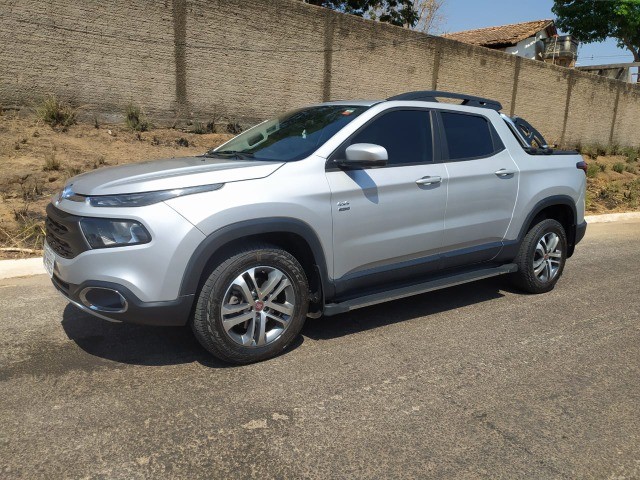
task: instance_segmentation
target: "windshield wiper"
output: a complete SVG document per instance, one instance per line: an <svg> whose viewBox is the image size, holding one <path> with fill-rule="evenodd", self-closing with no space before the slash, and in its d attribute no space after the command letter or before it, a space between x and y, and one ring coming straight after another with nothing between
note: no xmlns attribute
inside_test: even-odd
<svg viewBox="0 0 640 480"><path fill-rule="evenodd" d="M254 153L245 152L230 150L225 150L223 151L210 151L205 154L205 156L210 157L221 156L219 157L226 158L231 157L239 159L254 159Z"/></svg>

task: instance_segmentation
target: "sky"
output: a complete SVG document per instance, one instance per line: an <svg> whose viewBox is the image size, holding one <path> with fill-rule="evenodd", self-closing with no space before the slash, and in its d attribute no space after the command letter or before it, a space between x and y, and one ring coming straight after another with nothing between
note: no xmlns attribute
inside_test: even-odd
<svg viewBox="0 0 640 480"><path fill-rule="evenodd" d="M443 11L444 20L440 27L441 32L435 33L447 33L499 25L542 19L551 19L555 17L551 9L553 5L553 0L445 0ZM579 45L577 66L595 65L611 63L624 63L633 61L633 55L626 49L618 49L615 39L608 39L604 42Z"/></svg>

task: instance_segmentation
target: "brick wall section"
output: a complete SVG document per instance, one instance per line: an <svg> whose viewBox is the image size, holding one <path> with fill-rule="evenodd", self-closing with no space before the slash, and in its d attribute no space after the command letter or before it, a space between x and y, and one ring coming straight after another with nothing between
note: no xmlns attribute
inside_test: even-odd
<svg viewBox="0 0 640 480"><path fill-rule="evenodd" d="M82 107L83 111L121 112L130 100L144 105L151 113L165 113L173 109L175 94L174 35L171 8L161 2L48 0L0 0L0 104L5 105L27 105L35 103L46 93L54 93Z"/></svg>
<svg viewBox="0 0 640 480"><path fill-rule="evenodd" d="M434 88L488 97L501 101L505 112L522 116L535 124L551 142L640 144L640 87L505 54L317 8L295 0L168 0L153 2L142 0L83 0L0 0L0 105L32 106L47 93L54 93L80 107L81 114L111 121L121 119L126 103L139 103L156 123L197 118L201 120L228 119L247 124L290 108L332 99L384 98L404 91Z"/></svg>
<svg viewBox="0 0 640 480"><path fill-rule="evenodd" d="M640 145L640 95L636 89L625 89L620 91L616 120L613 132L613 143L621 145Z"/></svg>

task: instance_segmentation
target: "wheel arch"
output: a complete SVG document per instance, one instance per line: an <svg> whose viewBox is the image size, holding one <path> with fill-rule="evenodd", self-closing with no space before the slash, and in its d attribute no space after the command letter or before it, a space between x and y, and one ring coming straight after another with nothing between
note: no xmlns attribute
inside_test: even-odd
<svg viewBox="0 0 640 480"><path fill-rule="evenodd" d="M203 277L224 259L226 253L237 247L239 242L261 241L277 246L291 253L301 264L307 274L312 293L318 292L320 296L316 301L320 302L332 284L329 280L325 252L317 235L310 225L297 219L285 217L275 217L242 221L228 225L208 235L196 249L188 262L183 275L180 290L180 295L191 295L197 293L203 281Z"/></svg>
<svg viewBox="0 0 640 480"><path fill-rule="evenodd" d="M575 202L569 195L557 195L543 199L537 203L527 216L518 236L518 243L520 243L529 230L542 219L553 219L558 221L563 227L567 236L567 256L570 257L573 253L575 245L577 218L577 211Z"/></svg>

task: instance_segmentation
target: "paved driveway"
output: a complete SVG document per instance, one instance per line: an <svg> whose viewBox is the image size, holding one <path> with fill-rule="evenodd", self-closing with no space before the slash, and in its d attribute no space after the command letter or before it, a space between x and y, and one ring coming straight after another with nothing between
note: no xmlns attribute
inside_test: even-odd
<svg viewBox="0 0 640 480"><path fill-rule="evenodd" d="M185 328L157 329L110 323L91 318L67 305L43 276L0 281L0 477L5 478L343 478L640 478L640 222L592 225L554 292L536 297L513 292L502 278L470 284L325 319L307 321L303 336L289 352L271 361L244 367L228 367L209 358Z"/></svg>

